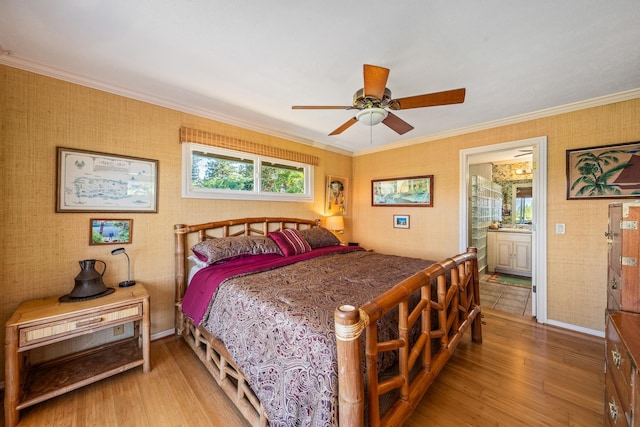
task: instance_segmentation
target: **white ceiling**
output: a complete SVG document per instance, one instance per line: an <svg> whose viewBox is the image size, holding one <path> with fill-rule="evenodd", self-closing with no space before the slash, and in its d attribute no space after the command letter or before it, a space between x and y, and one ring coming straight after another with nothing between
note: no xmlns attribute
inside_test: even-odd
<svg viewBox="0 0 640 427"><path fill-rule="evenodd" d="M640 97L640 0L517 0L405 1L371 0L364 2L337 0L193 0L180 2L169 0L0 0L0 62L241 126L319 146L361 153L390 145L402 145L568 105L599 98ZM327 135L354 115L352 110L291 110L292 105L351 105L353 93L362 86L362 66L366 63L391 68L387 86L396 98L465 87L467 95L464 104L399 111L395 113L416 128L401 137L382 124L371 128L357 123L339 136Z"/></svg>

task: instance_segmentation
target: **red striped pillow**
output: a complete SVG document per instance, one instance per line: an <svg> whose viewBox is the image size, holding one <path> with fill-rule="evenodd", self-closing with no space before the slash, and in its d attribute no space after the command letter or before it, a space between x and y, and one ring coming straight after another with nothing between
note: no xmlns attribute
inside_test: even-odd
<svg viewBox="0 0 640 427"><path fill-rule="evenodd" d="M268 234L275 242L282 252L284 256L296 255L311 251L311 247L307 241L302 236L298 230L294 229L286 229L276 232L271 232Z"/></svg>

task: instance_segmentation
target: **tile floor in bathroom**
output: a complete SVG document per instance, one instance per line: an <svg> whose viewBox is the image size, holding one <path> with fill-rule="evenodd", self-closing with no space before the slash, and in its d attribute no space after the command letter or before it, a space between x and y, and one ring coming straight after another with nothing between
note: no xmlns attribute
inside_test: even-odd
<svg viewBox="0 0 640 427"><path fill-rule="evenodd" d="M530 316L532 308L531 305L531 290L530 288L490 283L484 280L482 276L480 278L480 298L481 306L487 307L499 311L524 316Z"/></svg>

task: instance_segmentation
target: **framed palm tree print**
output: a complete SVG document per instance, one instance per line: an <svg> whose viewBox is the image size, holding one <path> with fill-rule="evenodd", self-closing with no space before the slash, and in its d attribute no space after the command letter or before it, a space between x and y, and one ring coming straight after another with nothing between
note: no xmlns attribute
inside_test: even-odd
<svg viewBox="0 0 640 427"><path fill-rule="evenodd" d="M571 150L566 150L567 178L567 199L602 199L625 198L640 198L640 141L615 145L609 145Z"/></svg>

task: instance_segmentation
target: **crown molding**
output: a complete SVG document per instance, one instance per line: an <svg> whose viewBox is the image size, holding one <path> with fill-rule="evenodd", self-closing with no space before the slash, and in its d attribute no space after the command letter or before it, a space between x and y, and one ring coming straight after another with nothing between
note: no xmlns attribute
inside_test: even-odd
<svg viewBox="0 0 640 427"><path fill-rule="evenodd" d="M110 84L102 82L52 67L13 56L11 51L0 50L0 64L1 64L53 78L136 100L217 121L249 130L311 146L322 150L334 152L352 157L352 152L298 136L251 124L214 111L190 106Z"/></svg>
<svg viewBox="0 0 640 427"><path fill-rule="evenodd" d="M551 108L438 133L389 144L379 147L354 152L294 135L255 125L209 110L194 107L91 79L38 63L30 61L14 56L12 52L3 50L0 45L0 64L20 69L38 74L140 101L209 119L250 130L304 144L319 149L353 157L391 150L399 148L503 126L537 119L628 100L640 98L640 88Z"/></svg>
<svg viewBox="0 0 640 427"><path fill-rule="evenodd" d="M503 126L576 111L634 99L640 98L640 88L630 90L564 105L506 118L434 134L390 144L384 146L358 151L353 154L353 157L375 153L447 138Z"/></svg>

